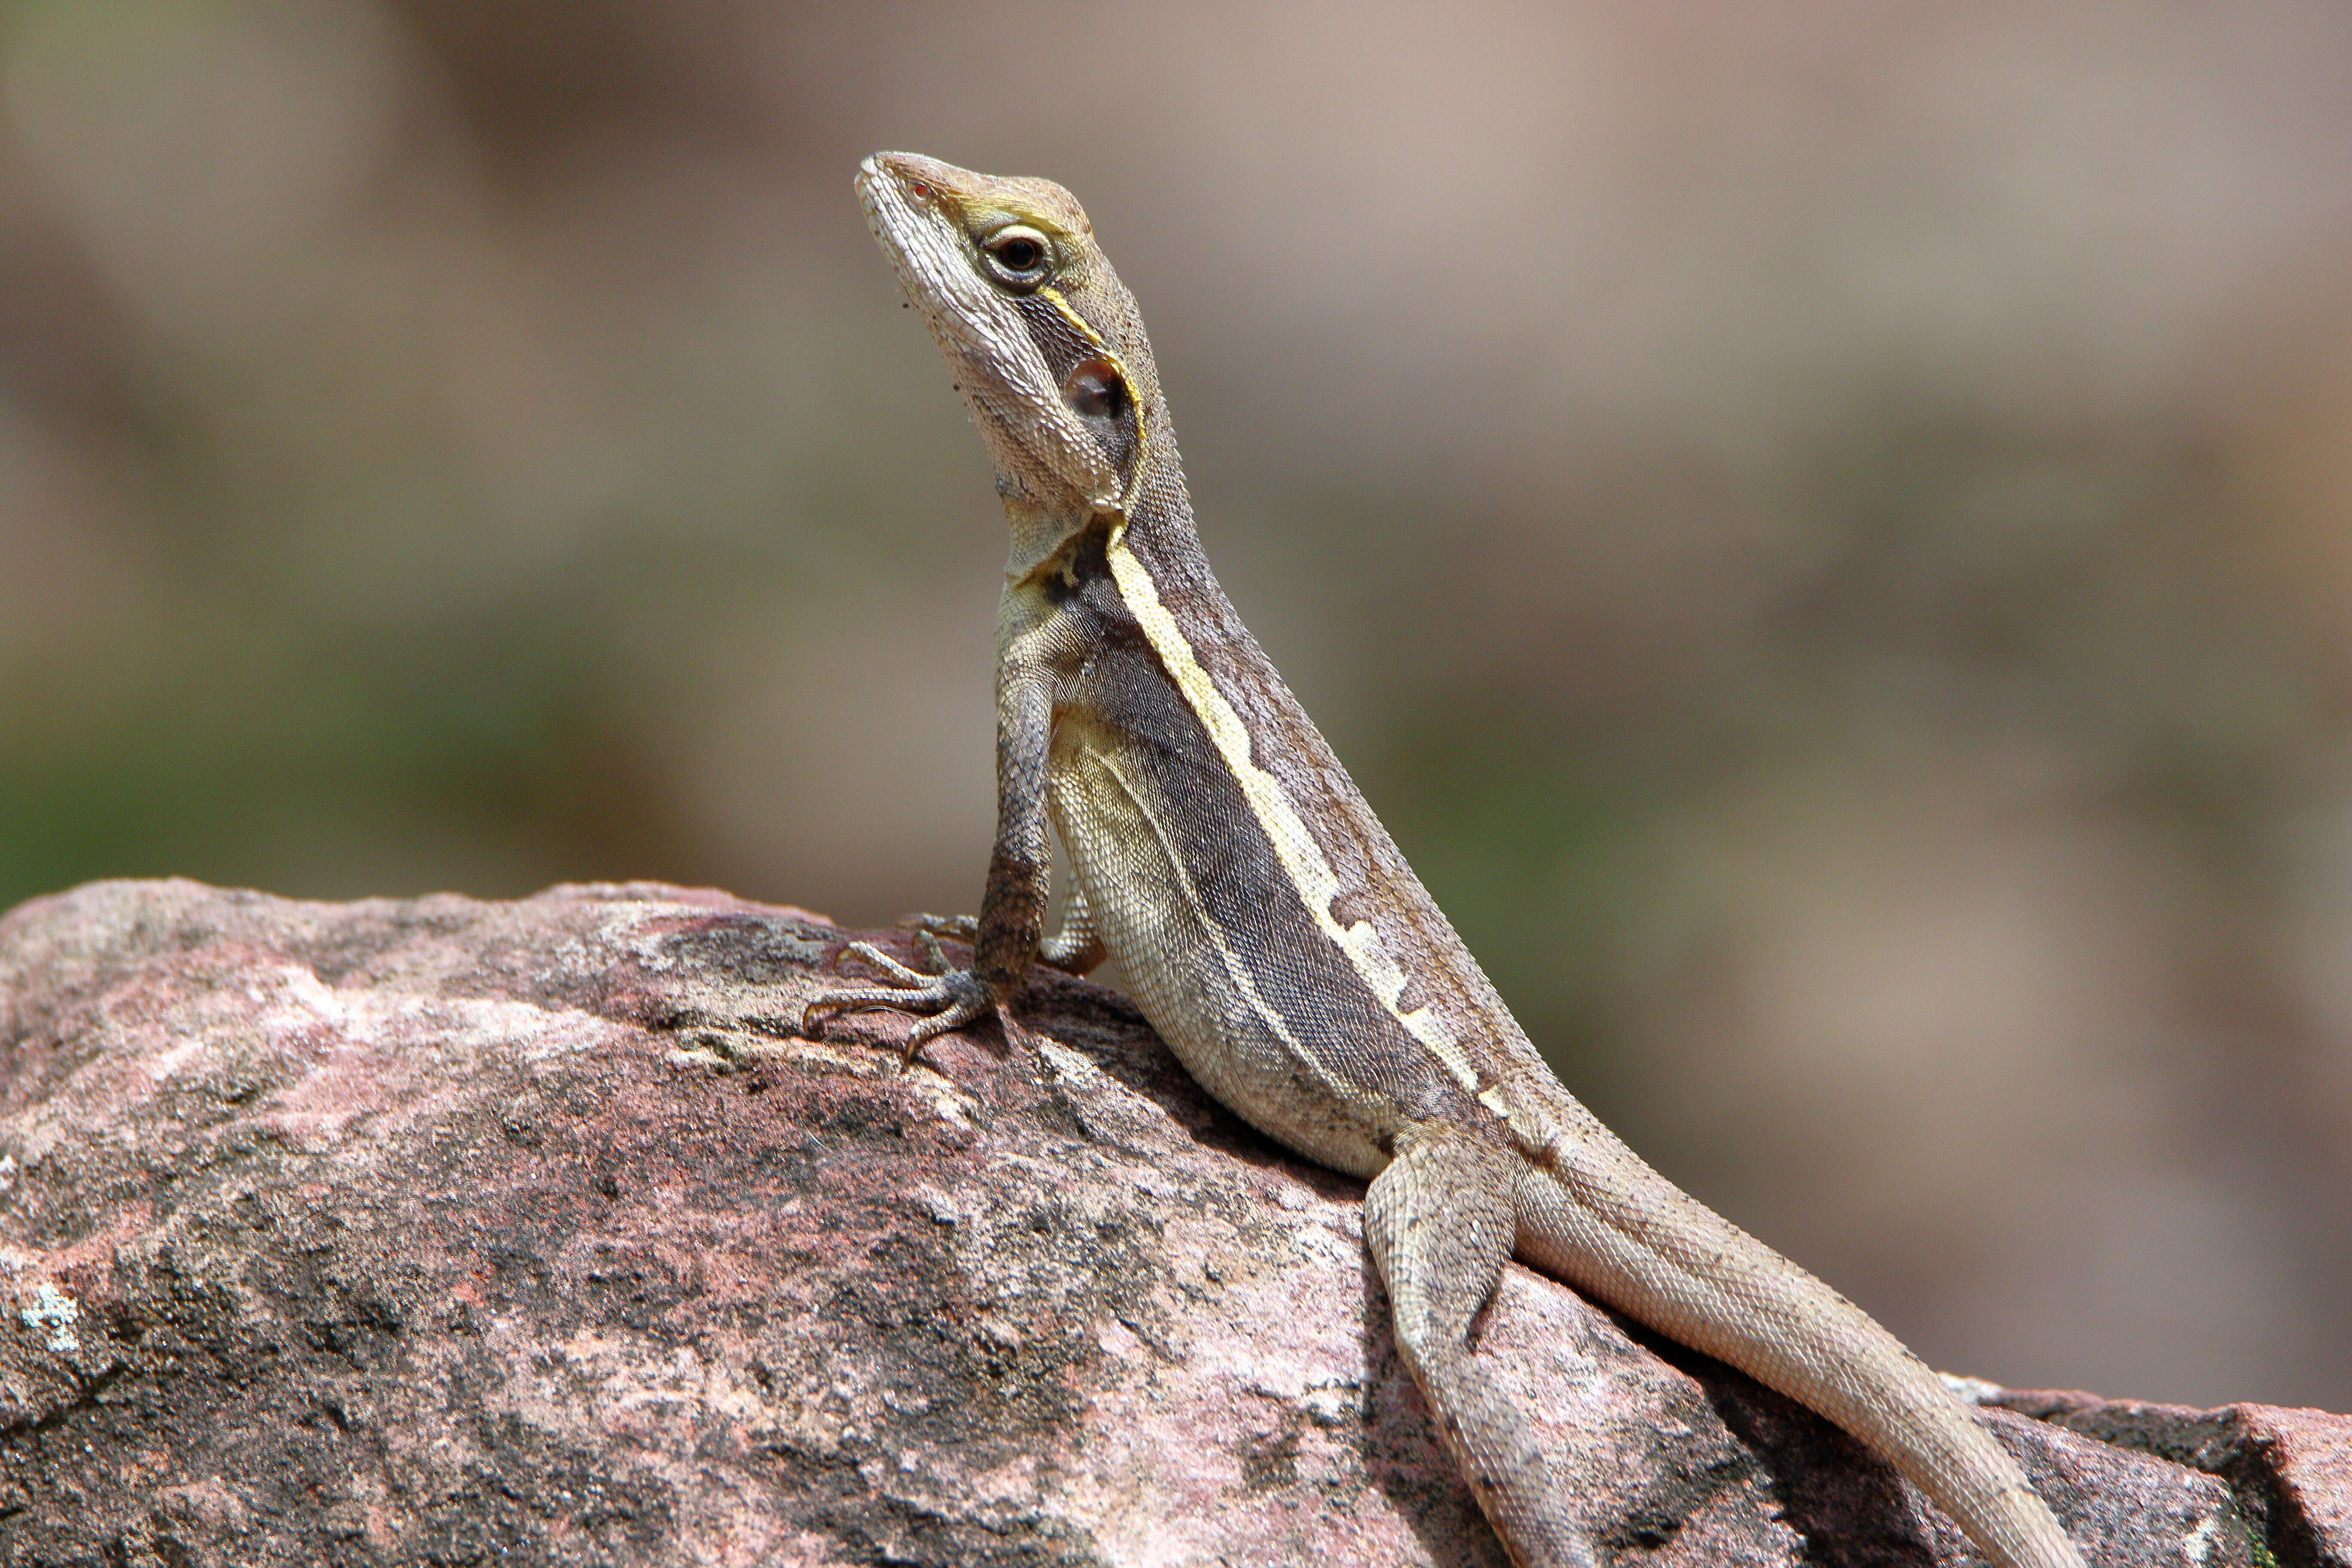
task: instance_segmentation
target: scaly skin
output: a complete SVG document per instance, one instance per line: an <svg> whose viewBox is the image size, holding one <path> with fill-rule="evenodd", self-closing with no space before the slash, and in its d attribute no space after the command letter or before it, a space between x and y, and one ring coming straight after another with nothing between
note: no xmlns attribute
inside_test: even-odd
<svg viewBox="0 0 2352 1568"><path fill-rule="evenodd" d="M919 1016L908 1048L1007 1005L1033 962L1082 972L1107 952L1121 961L1142 1010L1205 1088L1256 1127L1305 1155L1369 1180L1365 1234L1391 1300L1398 1342L1491 1521L1522 1568L1582 1568L1599 1557L1513 1400L1469 1349L1468 1331L1512 1255L1794 1397L1855 1435L1920 1486L2000 1568L2082 1568L2082 1561L2014 1461L1941 1381L1863 1311L1653 1172L1569 1093L1545 1066L1216 584L1202 554L1152 356L1138 314L1068 192L1044 180L992 178L908 153L876 153L856 182L874 233L938 342L995 466L1013 538L999 618L999 825L970 967L926 975L862 949L885 982L828 994L810 1009L887 1006ZM1043 938L1051 823L1070 853L1074 918L1058 938Z"/></svg>

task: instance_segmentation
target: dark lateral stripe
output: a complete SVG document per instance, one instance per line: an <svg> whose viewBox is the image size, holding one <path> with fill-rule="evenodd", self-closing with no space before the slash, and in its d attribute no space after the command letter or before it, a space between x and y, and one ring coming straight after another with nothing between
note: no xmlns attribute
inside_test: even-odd
<svg viewBox="0 0 2352 1568"><path fill-rule="evenodd" d="M1408 1011L1400 1006L1407 978L1373 924L1366 920L1343 928L1331 910L1341 889L1338 874L1276 779L1255 763L1244 722L1211 679L1160 595L1150 571L1125 542L1123 525L1114 528L1105 546L1107 560L1121 599L1213 746L1276 860L1279 880L1292 888L1316 930L1340 952L1378 1005L1471 1094L1478 1092L1477 1074L1467 1054L1436 1011L1425 1006Z"/></svg>

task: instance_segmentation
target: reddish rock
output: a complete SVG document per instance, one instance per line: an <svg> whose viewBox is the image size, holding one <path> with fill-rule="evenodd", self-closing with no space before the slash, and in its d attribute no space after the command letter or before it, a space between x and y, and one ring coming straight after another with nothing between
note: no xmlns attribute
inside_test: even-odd
<svg viewBox="0 0 2352 1568"><path fill-rule="evenodd" d="M793 1037L800 1005L846 935L803 912L658 886L565 888L512 904L446 898L324 906L164 882L99 885L24 906L0 922L0 1563L1503 1563L1501 1553L1436 1447L1363 1267L1356 1184L1289 1160L1202 1097L1120 997L1080 982L1042 979L1022 999L1034 1043L950 1036L906 1074L887 1051ZM1597 1533L1626 1562L1665 1564L1976 1563L1952 1528L1878 1462L1789 1402L1515 1268L1484 1341L1541 1416ZM2352 1564L2352 1421L2244 1405L2210 1413L1985 1389L1995 1424L2097 1564ZM899 1020L866 1015L855 1028L898 1038Z"/></svg>

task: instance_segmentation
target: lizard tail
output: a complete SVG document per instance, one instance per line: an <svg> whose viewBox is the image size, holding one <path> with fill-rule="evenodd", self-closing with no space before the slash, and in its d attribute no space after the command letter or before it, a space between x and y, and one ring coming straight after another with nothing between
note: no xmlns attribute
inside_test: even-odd
<svg viewBox="0 0 2352 1568"><path fill-rule="evenodd" d="M1527 1170L1517 1189L1518 1253L1535 1266L1673 1338L1722 1360L1814 1410L1871 1447L1943 1509L2000 1568L2084 1568L2083 1560L2017 1463L1959 1398L1883 1326L1822 1281L1759 1243L1659 1175L1612 1135L1596 1128L1591 1134L1557 1143Z"/></svg>

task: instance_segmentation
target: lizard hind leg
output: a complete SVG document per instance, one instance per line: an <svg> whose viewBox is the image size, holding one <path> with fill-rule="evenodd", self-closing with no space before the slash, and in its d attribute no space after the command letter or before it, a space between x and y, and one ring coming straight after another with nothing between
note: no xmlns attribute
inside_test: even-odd
<svg viewBox="0 0 2352 1568"><path fill-rule="evenodd" d="M1498 1385L1468 1343L1474 1320L1493 1296L1514 1247L1517 1225L1514 1198L1517 1162L1507 1151L1475 1135L1435 1131L1402 1143L1392 1162L1371 1182L1365 1206L1365 1230L1370 1252L1389 1291L1398 1344L1461 1471L1518 1568L1594 1568L1598 1554L1551 1479L1548 1462L1510 1391Z"/></svg>

